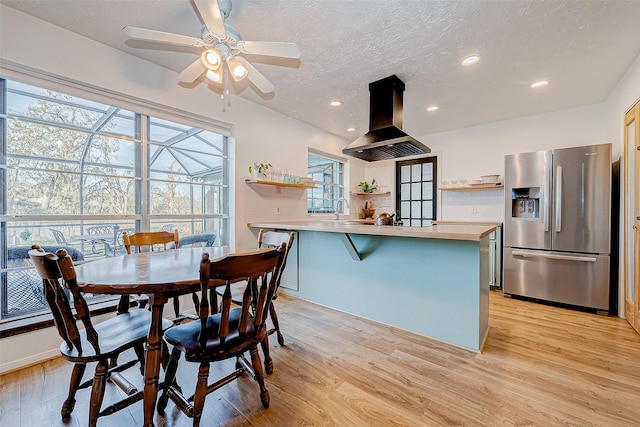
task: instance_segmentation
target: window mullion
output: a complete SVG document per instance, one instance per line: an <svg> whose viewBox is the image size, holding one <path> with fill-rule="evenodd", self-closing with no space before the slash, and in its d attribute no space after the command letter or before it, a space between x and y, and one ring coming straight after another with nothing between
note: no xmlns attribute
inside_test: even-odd
<svg viewBox="0 0 640 427"><path fill-rule="evenodd" d="M135 126L136 128L136 138L139 138L142 142L135 152L137 157L135 162L139 169L136 170L136 175L141 177L137 193L141 196L136 198L136 213L142 214L142 219L137 228L142 231L150 231L149 212L150 201L149 190L150 186L149 181L150 168L149 167L149 117L145 115L136 114Z"/></svg>

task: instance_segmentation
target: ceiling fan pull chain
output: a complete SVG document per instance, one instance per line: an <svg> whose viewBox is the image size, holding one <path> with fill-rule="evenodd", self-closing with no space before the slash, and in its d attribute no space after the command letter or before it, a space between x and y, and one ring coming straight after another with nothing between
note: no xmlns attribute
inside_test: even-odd
<svg viewBox="0 0 640 427"><path fill-rule="evenodd" d="M230 102L229 89L228 87L229 83L229 79L228 70L224 67L223 74L223 90L221 95L222 103L222 111L226 113L226 108L231 106ZM226 99L226 106L225 105L225 97Z"/></svg>

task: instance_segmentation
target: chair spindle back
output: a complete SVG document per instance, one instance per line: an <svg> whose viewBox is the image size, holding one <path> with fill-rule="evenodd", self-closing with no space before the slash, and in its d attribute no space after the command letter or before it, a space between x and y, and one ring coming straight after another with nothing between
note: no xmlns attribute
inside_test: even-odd
<svg viewBox="0 0 640 427"><path fill-rule="evenodd" d="M287 258L295 237L295 232L286 233L286 232L265 231L261 229L258 238L259 246L260 248L273 247L280 248L283 244L286 245L283 259L277 275L276 290L279 288L283 272L285 270Z"/></svg>
<svg viewBox="0 0 640 427"><path fill-rule="evenodd" d="M83 354L79 331L68 299L63 286L69 289L73 298L76 315L83 322L87 335L87 339L99 354L98 335L91 321L90 312L86 301L82 295L77 284L75 269L71 258L65 249L59 249L55 255L45 251L37 245L33 245L29 252L29 256L43 281L45 297L51 309L55 324L58 332L69 348L75 347L79 354Z"/></svg>
<svg viewBox="0 0 640 427"><path fill-rule="evenodd" d="M265 323L268 313L268 308L275 293L276 287L277 272L283 259L285 248L284 244L279 248L271 251L229 256L217 261L210 262L208 253L204 252L200 267L201 298L199 312L201 324L199 340L203 348L211 332L217 332L221 344L224 344L232 329L237 331L242 338L251 333L256 340L261 341L267 333ZM224 282L225 291L223 292L218 331L207 331L207 320L210 312L207 294L211 280ZM230 318L232 297L231 292L231 285L239 280L246 280L247 284L244 293L242 306L233 310L242 310L239 321L235 328L230 327Z"/></svg>
<svg viewBox="0 0 640 427"><path fill-rule="evenodd" d="M165 231L145 232L138 232L131 234L123 232L122 236L124 245L128 254L131 254L131 246L137 247L139 253L143 247L149 247L150 251L154 251L154 246L160 244L164 245L164 250L168 249L167 244L173 243L173 248L178 248L179 240L179 233L177 229L172 232Z"/></svg>

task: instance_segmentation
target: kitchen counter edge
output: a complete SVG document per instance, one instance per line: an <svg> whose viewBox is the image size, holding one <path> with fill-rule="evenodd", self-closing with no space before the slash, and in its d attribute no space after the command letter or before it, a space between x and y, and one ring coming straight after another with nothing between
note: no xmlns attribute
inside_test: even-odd
<svg viewBox="0 0 640 427"><path fill-rule="evenodd" d="M246 224L250 228L260 228L281 229L295 231L312 231L337 233L371 235L380 236L459 240L478 241L491 233L496 229L496 225L474 224L439 224L427 227L382 226L357 224L337 223L315 220L302 220L298 221L252 222Z"/></svg>

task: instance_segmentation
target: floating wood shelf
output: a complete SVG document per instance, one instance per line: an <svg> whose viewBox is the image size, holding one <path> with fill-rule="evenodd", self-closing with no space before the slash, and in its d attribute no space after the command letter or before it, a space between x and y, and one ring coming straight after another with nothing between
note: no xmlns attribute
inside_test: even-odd
<svg viewBox="0 0 640 427"><path fill-rule="evenodd" d="M251 185L269 185L279 187L284 187L297 188L306 189L315 188L316 184L298 184L278 182L267 181L259 180L245 179L245 183Z"/></svg>
<svg viewBox="0 0 640 427"><path fill-rule="evenodd" d="M351 195L373 196L384 196L392 194L389 192L375 192L371 193L359 192L352 192Z"/></svg>
<svg viewBox="0 0 640 427"><path fill-rule="evenodd" d="M489 189L502 188L504 187L503 183L496 183L494 184L485 184L473 185L469 185L462 187L451 187L439 188L439 190L444 191L459 191L480 190Z"/></svg>

